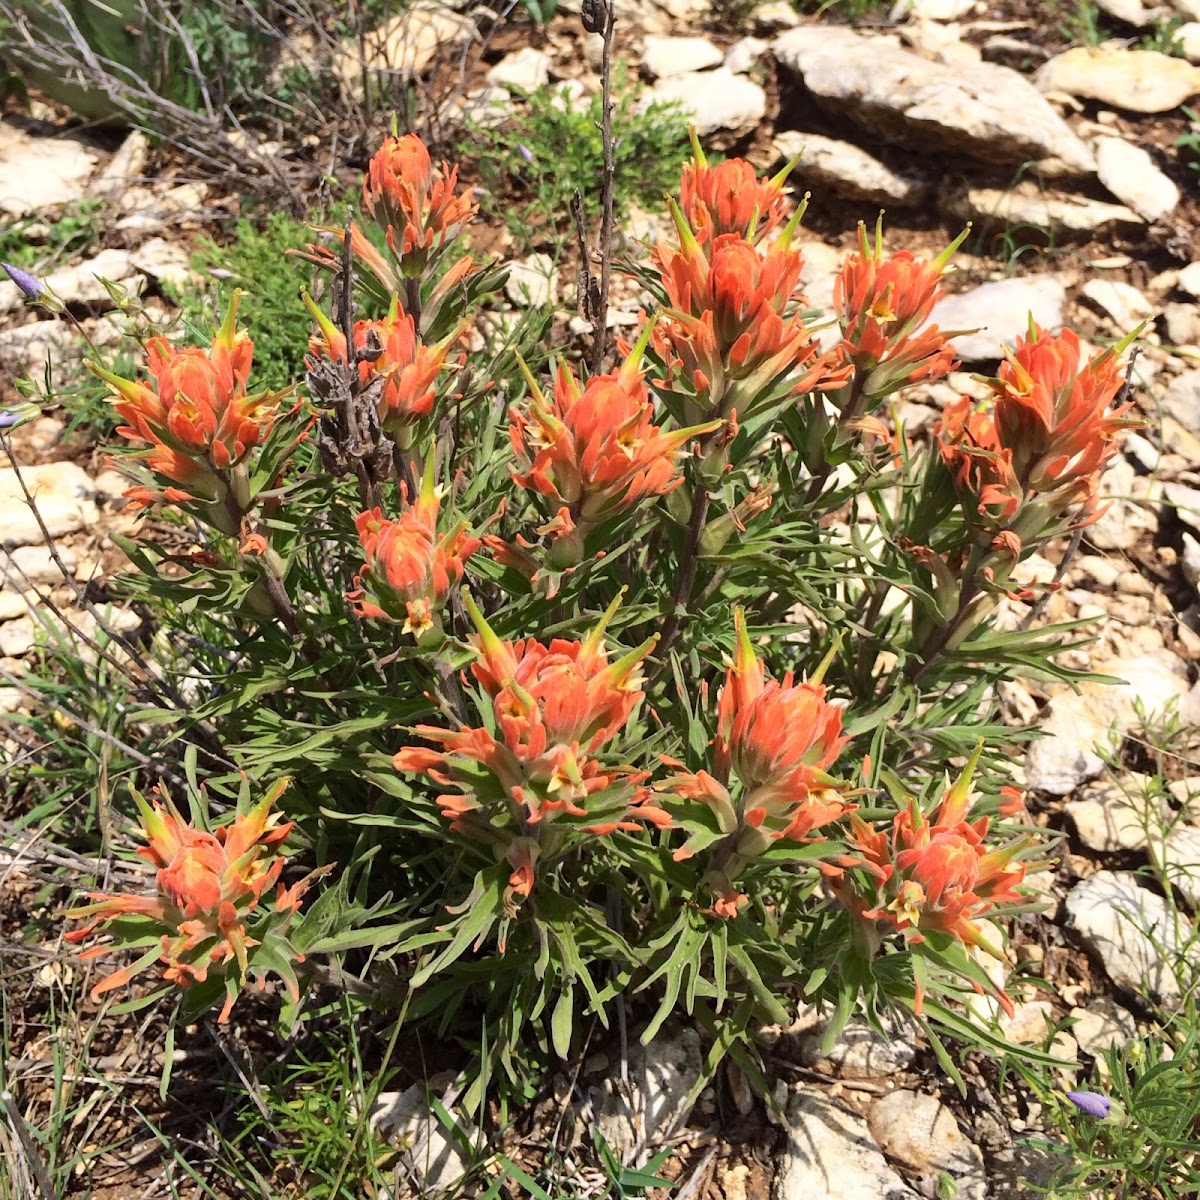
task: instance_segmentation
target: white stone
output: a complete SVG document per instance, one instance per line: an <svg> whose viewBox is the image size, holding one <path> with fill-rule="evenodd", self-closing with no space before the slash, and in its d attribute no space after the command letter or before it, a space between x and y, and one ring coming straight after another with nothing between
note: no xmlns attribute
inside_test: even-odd
<svg viewBox="0 0 1200 1200"><path fill-rule="evenodd" d="M80 139L57 132L52 136L35 136L8 120L0 120L0 211L15 217L27 214L41 214L45 209L81 199L97 160L95 152Z"/></svg>
<svg viewBox="0 0 1200 1200"><path fill-rule="evenodd" d="M1033 160L1058 169L1087 174L1095 168L1092 153L1033 85L1013 70L990 63L935 64L885 41L869 38L843 27L808 25L777 36L772 45L778 62L801 76L808 91L876 136L913 145L930 146L941 153L958 151L994 163L1021 164Z"/></svg>
<svg viewBox="0 0 1200 1200"><path fill-rule="evenodd" d="M424 1086L415 1083L404 1092L383 1092L378 1095L369 1113L369 1124L384 1137L406 1146L422 1186L421 1194L453 1188L463 1177L470 1167L451 1131L437 1118L426 1100ZM458 1128L471 1139L476 1132L465 1118L455 1117Z"/></svg>
<svg viewBox="0 0 1200 1200"><path fill-rule="evenodd" d="M91 195L102 199L117 200L131 186L140 181L145 172L149 154L150 144L147 135L139 129L129 133L113 156L97 175L89 190Z"/></svg>
<svg viewBox="0 0 1200 1200"><path fill-rule="evenodd" d="M80 344L67 323L51 318L0 331L0 356L17 365L32 378L40 381L48 364L54 370L68 358L77 360L82 354Z"/></svg>
<svg viewBox="0 0 1200 1200"><path fill-rule="evenodd" d="M1110 46L1098 47L1078 46L1059 54L1040 67L1034 77L1035 84L1044 93L1062 93L1074 97L1098 100L1124 110L1150 114L1167 112L1177 108L1200 90L1200 69L1179 58L1156 51L1127 49Z"/></svg>
<svg viewBox="0 0 1200 1200"><path fill-rule="evenodd" d="M905 16L909 16L918 20L949 22L956 21L972 12L976 5L976 0L900 0L892 9L891 18L894 22Z"/></svg>
<svg viewBox="0 0 1200 1200"><path fill-rule="evenodd" d="M1169 0L1177 12L1192 20L1200 22L1200 0Z"/></svg>
<svg viewBox="0 0 1200 1200"><path fill-rule="evenodd" d="M1095 144L1098 177L1105 187L1117 198L1148 221L1155 221L1171 213L1179 203L1180 193L1176 184L1160 170L1147 150L1119 138L1102 137Z"/></svg>
<svg viewBox="0 0 1200 1200"><path fill-rule="evenodd" d="M132 256L127 250L105 249L90 259L75 266L59 268L45 277L44 283L59 299L68 304L99 304L111 307L111 300L107 290L100 281L101 277L134 288L139 278L132 265ZM24 299L14 283L0 283L0 312L13 311L22 305Z"/></svg>
<svg viewBox="0 0 1200 1200"><path fill-rule="evenodd" d="M1177 347L1200 345L1200 306L1192 303L1168 302L1163 309L1162 315L1168 344Z"/></svg>
<svg viewBox="0 0 1200 1200"><path fill-rule="evenodd" d="M735 74L749 74L760 62L769 50L769 42L756 37L746 36L735 43L726 51L724 62L725 67Z"/></svg>
<svg viewBox="0 0 1200 1200"><path fill-rule="evenodd" d="M1145 28L1151 24L1151 15L1146 9L1140 0L1096 0L1097 7L1103 12L1137 28Z"/></svg>
<svg viewBox="0 0 1200 1200"><path fill-rule="evenodd" d="M1176 274L1176 284L1181 290L1194 297L1200 298L1200 261L1191 263Z"/></svg>
<svg viewBox="0 0 1200 1200"><path fill-rule="evenodd" d="M1165 838L1153 840L1150 845L1150 857L1156 866L1194 910L1200 906L1200 827L1177 822L1166 834Z"/></svg>
<svg viewBox="0 0 1200 1200"><path fill-rule="evenodd" d="M651 76L658 79L663 79L703 70L721 64L725 57L721 50L705 37L665 37L647 36L644 41L642 64Z"/></svg>
<svg viewBox="0 0 1200 1200"><path fill-rule="evenodd" d="M1008 1040L1017 1044L1042 1045L1047 1039L1054 1022L1053 1005L1047 1000L1034 1000L1016 1004L1011 1015L1005 1015L1001 1020L1001 1031Z"/></svg>
<svg viewBox="0 0 1200 1200"><path fill-rule="evenodd" d="M25 599L20 593L6 590L0 592L0 621L8 621L28 614L29 606Z"/></svg>
<svg viewBox="0 0 1200 1200"><path fill-rule="evenodd" d="M0 578L6 578L10 585L24 587L30 584L48 584L59 587L64 581L64 576L55 560L55 554L43 543L20 546L10 551L0 553ZM66 546L56 546L55 552L64 569L72 579L78 565L78 559L74 550Z"/></svg>
<svg viewBox="0 0 1200 1200"><path fill-rule="evenodd" d="M1074 1008L1070 1015L1074 1021L1071 1032L1083 1052L1096 1056L1114 1046L1123 1045L1136 1035L1136 1023L1132 1014L1109 997L1099 996L1092 999L1086 1008Z"/></svg>
<svg viewBox="0 0 1200 1200"><path fill-rule="evenodd" d="M1179 998L1179 982L1169 960L1178 958L1191 931L1185 917L1171 912L1162 897L1141 886L1137 876L1127 872L1098 871L1073 887L1066 898L1067 923L1101 960L1111 981L1119 988L1168 1002Z"/></svg>
<svg viewBox="0 0 1200 1200"><path fill-rule="evenodd" d="M755 7L752 14L754 25L761 31L771 31L777 29L788 29L798 27L802 22L802 18L793 5L786 0L768 0L768 2Z"/></svg>
<svg viewBox="0 0 1200 1200"><path fill-rule="evenodd" d="M130 479L116 470L108 469L99 473L93 481L96 493L104 500L111 501L123 498L126 491L133 485Z"/></svg>
<svg viewBox="0 0 1200 1200"><path fill-rule="evenodd" d="M699 136L703 137L719 130L748 131L756 127L766 114L766 93L758 84L742 75L736 75L725 66L709 71L685 74L662 81L644 93L638 105L639 111L644 112L656 102L678 102L686 113L690 114Z"/></svg>
<svg viewBox="0 0 1200 1200"><path fill-rule="evenodd" d="M1139 477L1131 463L1123 457L1117 457L1101 476L1101 497L1111 501L1103 515L1088 528L1087 539L1099 550L1129 550L1146 536L1155 534L1159 525L1154 505L1158 499L1159 488L1155 481Z"/></svg>
<svg viewBox="0 0 1200 1200"><path fill-rule="evenodd" d="M1003 357L1004 348L1014 345L1019 337L1027 333L1030 315L1043 330L1056 331L1062 326L1066 293L1063 284L1053 276L1031 276L986 283L967 292L943 298L933 309L931 321L944 330L976 330L951 339L957 354L966 362L998 360Z"/></svg>
<svg viewBox="0 0 1200 1200"><path fill-rule="evenodd" d="M1168 483L1163 486L1163 497L1166 504L1173 509L1177 519L1193 531L1200 533L1200 490L1189 486L1175 483Z"/></svg>
<svg viewBox="0 0 1200 1200"><path fill-rule="evenodd" d="M463 118L483 128L495 128L505 123L512 115L514 108L514 100L510 93L503 87L486 86L465 94L461 103L460 111Z"/></svg>
<svg viewBox="0 0 1200 1200"><path fill-rule="evenodd" d="M527 46L508 55L487 72L486 79L488 84L530 93L549 82L551 61L548 54L531 46Z"/></svg>
<svg viewBox="0 0 1200 1200"><path fill-rule="evenodd" d="M1112 224L1139 225L1144 220L1130 208L1080 196L1048 193L1030 181L1024 181L1011 189L973 188L949 196L944 207L953 214L974 221L1001 221L1009 224L1032 226L1059 234L1092 233Z"/></svg>
<svg viewBox="0 0 1200 1200"><path fill-rule="evenodd" d="M868 1114L867 1122L870 1133L890 1161L897 1162L909 1172L920 1177L922 1192L936 1194L939 1175L948 1174L955 1180L955 1200L985 1200L987 1189L982 1153L962 1132L952 1112L934 1096L905 1089L898 1089L875 1101Z"/></svg>
<svg viewBox="0 0 1200 1200"><path fill-rule="evenodd" d="M700 1040L693 1028L681 1027L671 1032L661 1032L647 1047L637 1043L629 1047L628 1068L631 1095L627 1097L608 1080L605 1086L591 1089L591 1102L597 1125L618 1155L626 1154L645 1136L668 1137L688 1116L683 1103L700 1077L703 1065Z"/></svg>
<svg viewBox="0 0 1200 1200"><path fill-rule="evenodd" d="M375 29L366 33L363 46L368 77L381 72L392 73L407 78L423 74L443 47L460 46L467 42L479 39L479 31L471 18L444 4L422 2L413 4ZM357 92L362 88L364 80L364 59L356 39L347 39L335 65L335 69L344 82Z"/></svg>
<svg viewBox="0 0 1200 1200"><path fill-rule="evenodd" d="M801 1035L799 1050L801 1062L808 1067L828 1062L840 1076L853 1079L874 1078L896 1074L906 1069L915 1059L917 1049L911 1035L897 1024L888 1024L886 1033L882 1034L862 1020L851 1020L842 1031L828 1053L823 1053L822 1046L826 1028L823 1023Z"/></svg>
<svg viewBox="0 0 1200 1200"><path fill-rule="evenodd" d="M1102 310L1115 322L1122 334L1129 332L1145 322L1153 320L1157 310L1138 289L1129 284L1117 280L1093 278L1085 282L1082 289L1083 295Z"/></svg>
<svg viewBox="0 0 1200 1200"><path fill-rule="evenodd" d="M134 268L159 281L176 288L183 288L194 278L190 266L190 257L186 249L178 243L158 237L150 239L132 253L131 262Z"/></svg>
<svg viewBox="0 0 1200 1200"><path fill-rule="evenodd" d="M510 264L507 277L504 285L506 294L512 303L522 307L541 308L554 303L557 291L557 278L552 257L543 253L536 253L523 260Z"/></svg>
<svg viewBox="0 0 1200 1200"><path fill-rule="evenodd" d="M789 130L778 132L773 144L782 159L789 160L801 156L789 179L798 191L831 192L851 199L880 204L915 205L922 203L929 193L929 181L896 172L856 145L815 134Z"/></svg>
<svg viewBox="0 0 1200 1200"><path fill-rule="evenodd" d="M26 616L0 624L0 657L21 657L34 647L36 640L36 625L31 617Z"/></svg>
<svg viewBox="0 0 1200 1200"><path fill-rule="evenodd" d="M1200 436L1200 369L1193 369L1173 378L1160 398L1161 411L1164 415L1173 418L1190 433Z"/></svg>
<svg viewBox="0 0 1200 1200"><path fill-rule="evenodd" d="M1131 776L1118 783L1107 781L1098 781L1084 788L1080 799L1066 802L1065 809L1083 846L1101 852L1146 849L1151 835L1162 828L1163 814L1161 801L1147 800L1142 778Z"/></svg>
<svg viewBox="0 0 1200 1200"><path fill-rule="evenodd" d="M1181 47L1183 55L1192 63L1200 63L1200 19L1186 22L1175 30L1174 37L1176 41Z"/></svg>
<svg viewBox="0 0 1200 1200"><path fill-rule="evenodd" d="M56 462L20 468L29 492L34 495L39 513L51 536L56 536L94 525L100 516L91 497L94 490L90 479L80 467L70 462ZM43 541L41 530L25 498L14 468L0 469L0 543L10 546L37 544Z"/></svg>
<svg viewBox="0 0 1200 1200"><path fill-rule="evenodd" d="M961 39L962 27L955 23L942 23L932 20L920 19L902 27L900 31L904 43L922 56L932 61L950 65L959 64L974 65L982 61L982 52L979 47Z"/></svg>
<svg viewBox="0 0 1200 1200"><path fill-rule="evenodd" d="M871 1137L864 1120L815 1093L792 1092L786 1104L787 1143L777 1167L772 1194L773 1200L916 1200L917 1196L889 1165Z"/></svg>
<svg viewBox="0 0 1200 1200"><path fill-rule="evenodd" d="M1182 545L1181 564L1185 577L1193 587L1200 585L1200 543L1191 534L1184 532L1182 536Z"/></svg>

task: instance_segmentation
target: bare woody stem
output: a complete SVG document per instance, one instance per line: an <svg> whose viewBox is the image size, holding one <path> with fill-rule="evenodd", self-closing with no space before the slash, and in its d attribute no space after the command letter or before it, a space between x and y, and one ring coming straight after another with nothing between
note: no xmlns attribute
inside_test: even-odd
<svg viewBox="0 0 1200 1200"><path fill-rule="evenodd" d="M274 570L268 557L264 555L263 559L265 587L279 621L290 636L295 640L301 633L294 609L281 580ZM227 487L223 502L227 514L233 525L233 536L236 542L245 515L233 494L232 490Z"/></svg>
<svg viewBox="0 0 1200 1200"><path fill-rule="evenodd" d="M599 239L600 275L598 300L594 322L592 374L602 373L607 344L607 318L611 277L614 211L615 156L612 128L613 103L611 93L612 57L616 19L614 0L606 0L604 7L603 45L601 77L602 83L602 118L600 125L603 146L602 213Z"/></svg>

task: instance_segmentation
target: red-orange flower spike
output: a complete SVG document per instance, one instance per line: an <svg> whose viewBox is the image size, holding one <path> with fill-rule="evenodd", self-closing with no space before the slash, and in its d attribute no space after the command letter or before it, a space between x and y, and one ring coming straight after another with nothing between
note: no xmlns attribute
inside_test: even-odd
<svg viewBox="0 0 1200 1200"><path fill-rule="evenodd" d="M790 672L780 681L768 680L750 642L742 609L735 609L735 652L719 701L711 772L674 775L655 787L686 800L699 801L713 810L721 836L731 841L724 869L730 880L743 865L780 838L802 841L848 813L847 787L828 773L848 740L842 733L841 709L827 702L820 680L824 665L812 681L794 685ZM675 856L684 860L715 841L710 832L693 837Z"/></svg>
<svg viewBox="0 0 1200 1200"><path fill-rule="evenodd" d="M440 177L435 177L428 151L419 137L412 133L399 137L388 137L372 159L364 178L362 199L364 209L385 228L389 246L399 261L404 276L420 275L432 250L454 237L462 226L470 220L477 208L468 194L455 196L457 168L442 164Z"/></svg>
<svg viewBox="0 0 1200 1200"><path fill-rule="evenodd" d="M771 179L760 179L751 163L739 158L728 159L714 166L710 165L700 146L694 125L688 127L693 149L693 160L683 166L680 184L680 207L697 241L703 244L722 234L735 234L756 242L787 221L788 203L783 188L795 160Z"/></svg>
<svg viewBox="0 0 1200 1200"><path fill-rule="evenodd" d="M122 435L148 444L142 456L153 471L211 500L221 491L223 475L243 461L251 449L266 440L278 413L280 394L247 392L254 347L246 332L235 327L240 292L234 292L222 325L207 350L197 347L174 348L161 336L147 342L148 364L155 386L122 378L94 364L91 369L112 387L115 410L128 423L117 430Z"/></svg>
<svg viewBox="0 0 1200 1200"><path fill-rule="evenodd" d="M584 641L552 640L548 646L531 638L508 643L496 636L468 594L463 599L478 632L471 640L479 655L471 671L484 690L490 710L488 724L475 728L463 724L456 731L422 724L411 732L439 748L405 747L394 756L397 770L423 774L448 790L437 799L455 832L498 848L516 868L511 885L517 895L529 894L536 855L511 852L515 838L535 837L544 852L557 844L540 830L563 824L595 834L637 828L638 820L665 823L668 815L648 804L648 792L637 786L646 776L628 767L604 767L596 755L623 727L643 695L637 669L656 641L652 638L613 663L608 660L603 631L616 610L620 596ZM481 785L479 766L492 777Z"/></svg>
<svg viewBox="0 0 1200 1200"><path fill-rule="evenodd" d="M404 445L409 444L411 428L432 412L436 396L436 381L453 343L462 332L461 327L432 347L419 340L413 318L401 310L398 297L393 296L387 315L381 320L359 320L354 325L354 337L359 379L364 386L377 379L382 380L378 409L381 423L386 431ZM348 361L345 335L305 292L302 298L317 322L319 331L310 338L310 353L343 362ZM358 356L360 351L368 351L367 357Z"/></svg>
<svg viewBox="0 0 1200 1200"><path fill-rule="evenodd" d="M1121 435L1131 422L1125 418L1129 405L1109 411L1124 381L1119 359L1127 340L1088 361L1077 336L1070 329L1053 336L1031 325L1030 334L1008 355L992 385L995 399L982 409L966 398L947 407L939 431L939 450L960 491L970 497L977 514L971 517L991 533L1007 530L1027 545L1050 530L1060 533L1062 517L1074 528L1085 525L1099 517L1098 494L1100 474L1117 452Z"/></svg>
<svg viewBox="0 0 1200 1200"><path fill-rule="evenodd" d="M667 494L683 482L675 456L687 440L718 427L720 422L665 432L652 422L653 408L639 365L650 331L648 327L619 372L589 378L582 390L568 367L560 362L552 398L547 398L526 370L531 396L526 409L510 408L510 439L517 459L516 483L547 498L554 519L542 530L553 537L552 555L558 566L570 566L581 560L589 530L647 498Z"/></svg>
<svg viewBox="0 0 1200 1200"><path fill-rule="evenodd" d="M944 332L926 324L942 292L941 281L948 260L967 235L965 230L939 257L929 262L905 250L883 257L881 217L872 246L863 223L859 225L860 251L847 258L835 282L834 303L843 325L843 349L856 374L855 387L870 406L906 384L937 379L949 373L957 362Z"/></svg>
<svg viewBox="0 0 1200 1200"><path fill-rule="evenodd" d="M978 749L955 784L947 789L932 817L925 816L915 799L894 816L890 836L852 815L853 847L862 856L870 891L859 894L863 918L886 922L910 940L920 941L929 929L948 933L967 945L979 945L1000 958L1003 952L988 943L977 921L997 906L1021 902L1018 890L1028 867L1017 857L1030 845L1023 837L993 850L987 846L988 816L968 820L971 778L979 756ZM851 886L843 879L836 887L840 892Z"/></svg>
<svg viewBox="0 0 1200 1200"><path fill-rule="evenodd" d="M481 540L467 534L466 523L461 521L439 537L438 524L440 501L434 483L433 455L429 455L420 493L414 502L404 504L399 518L387 521L379 508L362 513L355 520L365 561L349 597L360 616L403 621L403 630L419 640L431 630L441 630L440 613L451 591L463 578L465 561L481 546Z"/></svg>
<svg viewBox="0 0 1200 1200"><path fill-rule="evenodd" d="M155 957L165 965L164 978L185 988L205 981L215 971L226 980L226 999L218 1020L225 1021L252 964L252 948L270 940L273 963L286 943L282 933L317 871L289 888L280 888L272 909L264 904L264 893L276 883L286 860L279 849L293 826L270 812L287 783L284 779L255 806L211 832L189 825L171 805L148 804L134 792L146 845L137 852L157 868L154 895L89 893L89 903L67 913L70 918L86 920L85 926L66 935L68 942L83 942L101 929L113 936L84 950L82 958L96 958L121 948L122 936L160 935L160 945L133 965L109 975L92 989L94 999L128 982Z"/></svg>

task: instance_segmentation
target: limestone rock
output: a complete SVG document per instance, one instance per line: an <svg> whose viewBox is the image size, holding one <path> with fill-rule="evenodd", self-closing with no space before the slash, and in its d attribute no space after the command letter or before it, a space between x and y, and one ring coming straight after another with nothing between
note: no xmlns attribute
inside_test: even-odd
<svg viewBox="0 0 1200 1200"><path fill-rule="evenodd" d="M1177 28L1174 35L1176 42L1180 45L1184 57L1194 64L1200 63L1200 19L1186 22Z"/></svg>
<svg viewBox="0 0 1200 1200"><path fill-rule="evenodd" d="M530 92L548 83L550 72L550 59L548 54L531 46L527 46L508 55L488 71L486 80L489 85Z"/></svg>
<svg viewBox="0 0 1200 1200"><path fill-rule="evenodd" d="M1176 184L1160 170L1147 150L1115 137L1099 138L1095 146L1098 176L1108 191L1130 208L1148 221L1158 220L1172 212L1179 202L1180 192Z"/></svg>
<svg viewBox="0 0 1200 1200"><path fill-rule="evenodd" d="M952 1112L933 1096L904 1089L898 1089L876 1100L869 1111L867 1121L870 1133L887 1157L921 1179L921 1190L936 1194L939 1175L948 1174L956 1181L955 1200L985 1200L987 1189L982 1153L961 1131Z"/></svg>
<svg viewBox="0 0 1200 1200"><path fill-rule="evenodd" d="M97 155L84 141L69 135L35 136L7 119L0 122L0 211L14 217L30 214L40 214L44 209L80 199L85 193L87 182L97 162Z"/></svg>
<svg viewBox="0 0 1200 1200"><path fill-rule="evenodd" d="M777 1168L772 1195L774 1200L814 1200L819 1197L835 1200L916 1200L917 1196L891 1168L874 1142L863 1119L845 1111L819 1095L796 1091L789 1097L786 1108L788 1140Z"/></svg>
<svg viewBox="0 0 1200 1200"><path fill-rule="evenodd" d="M1163 497L1166 504L1172 508L1177 519L1196 533L1200 533L1200 489L1177 483L1168 483L1163 486Z"/></svg>
<svg viewBox="0 0 1200 1200"><path fill-rule="evenodd" d="M1095 1056L1115 1045L1123 1045L1136 1035L1136 1023L1132 1014L1109 997L1099 996L1091 1000L1086 1008L1074 1008L1070 1015L1074 1021L1071 1031L1082 1051Z"/></svg>
<svg viewBox="0 0 1200 1200"><path fill-rule="evenodd" d="M32 584L47 584L60 587L64 581L63 569L73 577L79 562L75 551L68 546L57 546L54 553L43 543L20 546L0 556L0 577L10 586L25 588Z"/></svg>
<svg viewBox="0 0 1200 1200"><path fill-rule="evenodd" d="M104 249L90 259L77 265L59 268L45 277L44 284L64 302L73 305L99 305L110 308L112 302L108 292L99 279L104 278L132 289L136 286L139 278L132 264L132 256L128 251L117 249ZM24 299L14 283L0 283L0 312L13 311L21 306Z"/></svg>
<svg viewBox="0 0 1200 1200"><path fill-rule="evenodd" d="M930 181L896 172L858 146L819 135L790 130L777 133L774 144L781 158L790 160L800 153L800 159L790 178L799 191L810 188L815 192L829 191L849 199L881 204L916 205L923 202L930 190Z"/></svg>
<svg viewBox="0 0 1200 1200"><path fill-rule="evenodd" d="M1010 189L986 188L969 188L964 192L950 193L944 205L954 215L975 221L993 221L1037 227L1059 234L1091 233L1111 225L1138 225L1144 223L1142 218L1130 208L1080 196L1046 193L1033 182L1023 182Z"/></svg>
<svg viewBox="0 0 1200 1200"><path fill-rule="evenodd" d="M29 614L29 605L21 594L16 591L0 590L0 621L7 621Z"/></svg>
<svg viewBox="0 0 1200 1200"><path fill-rule="evenodd" d="M511 302L521 307L541 308L554 303L557 291L557 276L552 257L543 253L535 253L523 260L510 264L504 286L506 294Z"/></svg>
<svg viewBox="0 0 1200 1200"><path fill-rule="evenodd" d="M407 78L423 74L443 47L460 46L480 36L473 19L441 3L417 2L366 35L364 42L367 73L387 72ZM355 89L361 88L364 61L356 41L348 41L336 67L337 72L348 85Z"/></svg>
<svg viewBox="0 0 1200 1200"><path fill-rule="evenodd" d="M698 134L702 137L720 130L739 132L755 128L766 114L766 93L757 83L722 66L710 71L697 72L676 76L662 81L643 95L637 107L643 112L656 102L678 102L684 111L690 114Z"/></svg>
<svg viewBox="0 0 1200 1200"><path fill-rule="evenodd" d="M1152 21L1152 17L1140 0L1096 0L1097 7L1103 12L1137 28L1144 28L1150 25Z"/></svg>
<svg viewBox="0 0 1200 1200"><path fill-rule="evenodd" d="M147 135L140 130L133 130L126 137L117 151L97 175L90 188L90 194L99 198L114 200L119 199L128 188L140 180L145 172L149 155L150 145Z"/></svg>
<svg viewBox="0 0 1200 1200"><path fill-rule="evenodd" d="M920 21L954 22L971 13L976 8L976 0L900 0L892 9L891 18L894 22L905 15Z"/></svg>
<svg viewBox="0 0 1200 1200"><path fill-rule="evenodd" d="M160 237L150 239L132 253L131 262L134 268L159 281L181 289L190 282L193 276L190 266L190 258L185 248L179 244Z"/></svg>
<svg viewBox="0 0 1200 1200"><path fill-rule="evenodd" d="M798 74L815 97L875 135L907 145L931 146L939 152L958 151L994 163L1022 164L1031 160L1042 161L1069 172L1090 173L1095 165L1092 153L1030 82L1011 69L988 63L935 64L885 41L873 39L841 27L807 25L778 36L772 45L779 63Z"/></svg>
<svg viewBox="0 0 1200 1200"><path fill-rule="evenodd" d="M721 50L705 37L661 37L649 36L645 38L642 58L642 63L651 76L658 79L668 78L702 70L722 64L725 57Z"/></svg>
<svg viewBox="0 0 1200 1200"><path fill-rule="evenodd" d="M82 354L81 346L66 322L51 318L0 331L0 357L34 379L41 380L48 363L54 369L68 359L79 359Z"/></svg>
<svg viewBox="0 0 1200 1200"><path fill-rule="evenodd" d="M1173 418L1190 433L1200 436L1200 369L1193 369L1173 378L1160 398L1161 409L1164 415Z"/></svg>
<svg viewBox="0 0 1200 1200"><path fill-rule="evenodd" d="M1178 272L1176 278L1176 284L1181 290L1194 297L1200 298L1200 261L1190 263Z"/></svg>
<svg viewBox="0 0 1200 1200"><path fill-rule="evenodd" d="M1096 278L1091 278L1084 283L1082 290L1084 296L1108 315L1115 323L1123 335L1145 322L1153 320L1157 310L1138 289L1122 281Z"/></svg>
<svg viewBox="0 0 1200 1200"><path fill-rule="evenodd" d="M403 1092L383 1092L378 1095L369 1113L370 1126L385 1137L406 1146L415 1172L423 1186L422 1191L438 1192L454 1187L471 1168L452 1133L437 1117L426 1099L424 1086L415 1084ZM471 1136L475 1132L463 1117L455 1117L458 1128Z"/></svg>
<svg viewBox="0 0 1200 1200"><path fill-rule="evenodd" d="M94 525L98 519L91 481L83 470L74 463L63 461L21 468L21 474L30 492L34 495L38 510L51 536L56 536ZM7 547L42 543L43 536L34 515L26 501L14 468L0 469L0 539Z"/></svg>
<svg viewBox="0 0 1200 1200"><path fill-rule="evenodd" d="M1147 992L1165 1003L1179 998L1179 984L1169 961L1178 958L1191 929L1177 927L1176 920L1186 925L1186 918L1173 916L1162 897L1141 886L1136 875L1102 870L1072 887L1065 901L1068 926L1077 932L1087 947L1098 956L1115 986L1139 994Z"/></svg>
<svg viewBox="0 0 1200 1200"><path fill-rule="evenodd" d="M1149 835L1162 828L1163 815L1161 802L1146 800L1144 778L1132 774L1119 784L1105 780L1095 782L1084 789L1080 799L1068 802L1064 807L1083 845L1095 851L1110 852L1125 850L1145 850Z"/></svg>
<svg viewBox="0 0 1200 1200"><path fill-rule="evenodd" d="M1035 73L1034 82L1042 92L1057 92L1080 98L1097 100L1124 110L1142 113L1164 113L1177 108L1200 91L1200 69L1179 58L1156 51L1082 46L1071 48L1049 60Z"/></svg>
<svg viewBox="0 0 1200 1200"><path fill-rule="evenodd" d="M32 617L24 616L0 624L0 656L15 658L23 656L33 648L36 642L36 626Z"/></svg>
<svg viewBox="0 0 1200 1200"><path fill-rule="evenodd" d="M1150 845L1150 855L1152 860L1170 883L1178 890L1193 909L1200 907L1200 829L1192 825L1177 823L1167 833L1165 839L1154 839Z"/></svg>
<svg viewBox="0 0 1200 1200"><path fill-rule="evenodd" d="M802 1034L799 1043L799 1057L806 1067L828 1062L839 1076L852 1079L873 1078L896 1074L906 1069L916 1057L917 1048L911 1035L898 1024L889 1024L886 1034L882 1034L863 1021L851 1020L843 1030L827 1055L821 1052L826 1027L822 1024Z"/></svg>
<svg viewBox="0 0 1200 1200"><path fill-rule="evenodd" d="M935 305L930 320L944 330L976 330L951 339L956 352L965 362L1000 360L1003 356L1005 346L1013 346L1018 338L1027 332L1030 315L1044 329L1056 332L1062 325L1066 293L1063 284L1053 276L1029 276L986 283L966 292L944 298Z"/></svg>
<svg viewBox="0 0 1200 1200"><path fill-rule="evenodd" d="M769 50L769 42L756 37L747 36L732 45L725 53L724 65L735 74L748 74L758 65Z"/></svg>
<svg viewBox="0 0 1200 1200"><path fill-rule="evenodd" d="M1180 561L1186 580L1194 587L1200 584L1200 542L1186 532L1182 536L1182 551Z"/></svg>
<svg viewBox="0 0 1200 1200"><path fill-rule="evenodd" d="M1113 461L1101 476L1101 496L1112 500L1108 508L1098 520L1087 528L1087 540L1100 550L1131 550L1143 537L1157 532L1158 520L1154 506L1158 498L1159 487L1155 481L1139 477L1134 468L1125 458L1121 457Z"/></svg>

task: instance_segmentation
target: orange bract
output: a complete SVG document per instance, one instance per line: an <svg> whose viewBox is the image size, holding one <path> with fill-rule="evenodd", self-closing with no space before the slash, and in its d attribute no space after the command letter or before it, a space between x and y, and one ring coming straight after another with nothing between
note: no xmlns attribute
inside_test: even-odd
<svg viewBox="0 0 1200 1200"><path fill-rule="evenodd" d="M189 825L171 805L148 804L134 792L147 845L137 851L157 868L155 895L89 893L89 903L67 913L70 918L86 920L87 925L67 935L67 941L82 942L98 930L130 917L145 919L152 932L161 934L160 961L167 965L163 977L183 987L204 982L212 970L229 971L240 981L249 967L248 951L260 942L247 929L269 913L261 904L265 891L276 883L286 860L278 850L293 826L271 814L271 807L286 785L284 780L248 812L211 832ZM311 875L298 884L278 890L273 911L285 919L298 910L301 897L311 881ZM91 990L94 998L127 983L146 962L142 961L108 976ZM110 940L93 946L82 953L85 958L98 957L120 947ZM225 1021L238 991L235 985L228 990L219 1020Z"/></svg>
<svg viewBox="0 0 1200 1200"><path fill-rule="evenodd" d="M420 494L414 502L404 504L399 519L386 520L379 508L360 514L355 521L365 561L349 598L362 617L403 620L403 631L419 638L428 630L440 626L440 612L452 588L462 580L465 561L480 547L480 539L468 535L463 521L439 537L437 527L440 503L433 479L433 459L430 455Z"/></svg>

